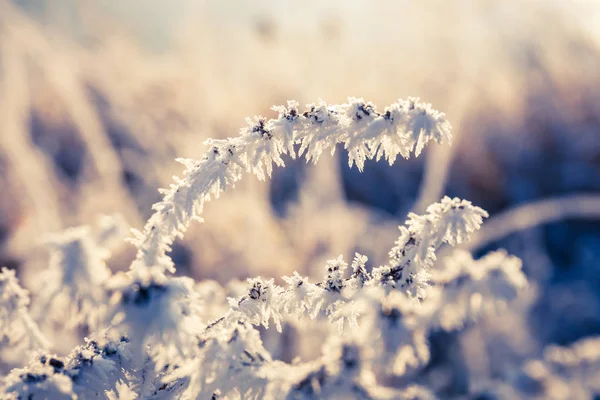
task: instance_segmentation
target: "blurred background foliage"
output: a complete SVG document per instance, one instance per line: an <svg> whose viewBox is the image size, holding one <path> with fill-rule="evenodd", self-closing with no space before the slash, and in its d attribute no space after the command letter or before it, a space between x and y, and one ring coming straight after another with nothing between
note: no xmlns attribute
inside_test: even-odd
<svg viewBox="0 0 600 400"><path fill-rule="evenodd" d="M399 98L418 96L445 112L455 128L452 147L431 146L418 160L401 160L391 167L370 161L362 174L348 167L343 150L313 166L292 159L266 183L250 178L206 208L204 224L194 224L184 240L175 244L172 255L181 274L224 281L258 275L277 277L294 271L320 275L324 259L361 250L376 264L382 263L408 210L420 211L446 194L468 199L489 211L492 220L524 204L558 197L546 224L535 220L546 214L534 205L518 215L524 229L498 224L471 249L477 253L501 247L522 258L526 272L535 285L521 326L510 316L491 318L486 330L513 335L513 353L530 353L548 343L567 344L584 336L600 333L600 201L600 107L600 5L595 1L548 2L544 1L294 1L95 0L1 0L0 11L0 264L17 269L27 285L48 260L40 237L77 224L94 224L99 215L121 212L132 227L141 227L160 193L182 169L175 157L201 157L204 138L236 135L246 115L274 115L269 106L294 98L304 104L322 98L331 103L344 102L347 96L361 96L382 108ZM113 270L126 268L133 257L132 246L124 246L110 259ZM566 219L561 210L563 202L572 208Z"/></svg>

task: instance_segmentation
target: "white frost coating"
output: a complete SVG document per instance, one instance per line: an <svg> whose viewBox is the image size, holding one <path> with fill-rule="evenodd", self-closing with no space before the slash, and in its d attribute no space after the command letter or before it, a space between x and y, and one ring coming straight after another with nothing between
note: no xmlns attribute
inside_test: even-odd
<svg viewBox="0 0 600 400"><path fill-rule="evenodd" d="M107 299L104 284L111 274L105 263L105 259L109 256L109 252L105 249L98 246L88 226L74 227L59 233L48 236L46 241L51 251L50 264L40 280L41 284L37 303L38 309L37 314L53 314L62 319L67 318L67 326L72 327L84 323L95 329L100 321Z"/></svg>
<svg viewBox="0 0 600 400"><path fill-rule="evenodd" d="M367 272L366 268L366 264L369 258L365 256L355 252L355 256L352 262L351 267L353 271L351 276L350 285L352 288L356 290L363 287L367 282L371 280L371 275Z"/></svg>
<svg viewBox="0 0 600 400"><path fill-rule="evenodd" d="M423 304L399 291L390 292L386 297L382 289L370 291L370 312L365 315L364 326L362 330L367 346L375 352L373 359L376 364L375 368L379 368L384 371L389 371L396 375L403 375L410 368L415 368L427 362L430 356L427 341L427 334L432 307L427 303Z"/></svg>
<svg viewBox="0 0 600 400"><path fill-rule="evenodd" d="M521 269L522 265L521 260L516 257L507 255L506 251L498 251L490 253L478 260L474 260L469 252L458 250L452 256L443 260L442 268L432 272L432 281L435 290L430 293L435 297L438 304L433 317L432 323L446 330L451 330L459 328L466 322L474 321L482 312L501 311L511 301L515 299L520 291L524 289L527 284L527 280Z"/></svg>
<svg viewBox="0 0 600 400"><path fill-rule="evenodd" d="M51 365L39 362L36 362L26 367L18 369L14 369L4 378L5 384L2 389L3 399L12 400L42 398L40 399L71 400L79 398L74 391L72 380L66 375L59 372Z"/></svg>
<svg viewBox="0 0 600 400"><path fill-rule="evenodd" d="M488 218L488 213L484 210L478 207L473 206L471 202L455 198L452 199L446 196L440 202L430 205L427 209L428 220L433 226L431 237L431 245L437 248L444 242L454 246L469 240L471 234L480 228L484 217Z"/></svg>
<svg viewBox="0 0 600 400"><path fill-rule="evenodd" d="M3 267L0 273L0 349L6 345L18 348L25 351L33 351L48 348L50 344L28 312L28 306L30 301L28 291L21 287L15 275L15 271Z"/></svg>
<svg viewBox="0 0 600 400"><path fill-rule="evenodd" d="M269 326L269 319L273 319L278 330L281 331L281 316L278 305L274 302L279 298L275 297L281 292L281 288L275 286L273 279L266 280L260 278L252 278L248 279L249 287L247 294L239 299L227 298L236 319L246 320L254 325L262 325L267 329Z"/></svg>
<svg viewBox="0 0 600 400"><path fill-rule="evenodd" d="M134 363L128 339L124 337L112 340L103 334L96 338L86 339L86 343L76 348L66 358L44 353L34 358L26 367L12 370L3 380L3 385L0 391L3 399L37 399L105 399L110 396L103 396L107 392L123 394L122 388L125 384L136 387L149 386L144 380L153 380L149 377L144 379L141 369ZM165 386L162 391L166 391L169 387ZM156 384L163 385L157 380Z"/></svg>
<svg viewBox="0 0 600 400"><path fill-rule="evenodd" d="M306 313L310 314L315 307L314 302L318 298L318 294L322 289L316 285L309 282L307 278L301 276L295 271L292 277L283 276L283 279L289 286L281 292L281 307L285 313L294 315L298 318L302 317Z"/></svg>
<svg viewBox="0 0 600 400"><path fill-rule="evenodd" d="M114 390L106 391L106 395L109 400L136 400L138 397L137 393L132 390L127 384L123 382L119 382Z"/></svg>
<svg viewBox="0 0 600 400"><path fill-rule="evenodd" d="M169 189L161 190L164 200L154 205L154 212L141 232L136 230L131 241L139 248L132 268L150 268L157 267L174 272L172 260L166 255L174 239L183 234L192 220L200 218L204 203L234 185L241 178L244 171L253 173L261 180L271 175L273 164L284 166L283 155L288 154L293 157L304 155L307 161L317 162L323 151L335 152L335 145L342 142L349 153L349 163L363 169L365 160L384 157L391 165L398 156L409 157L413 151L418 155L429 141L451 142L451 127L443 113L433 110L429 104L421 103L417 97L398 101L381 112L377 111L374 105L357 98L349 98L348 103L340 105L328 105L322 101L307 106L306 111L300 112L297 102L289 101L287 105L272 107L279 115L273 119L258 117L247 119L248 126L241 129L239 137L220 140L206 140L210 148L200 161L179 159L187 167L182 178L175 178L175 182ZM294 150L295 143L301 145L297 155Z"/></svg>
<svg viewBox="0 0 600 400"><path fill-rule="evenodd" d="M136 336L132 343L133 356L137 362L143 362L147 346L158 370L170 366L187 357L189 352L196 344L195 335L204 328L200 320L200 304L197 293L193 289L193 279L185 277L168 278L160 272L154 271L135 270L115 275L108 284L112 294L106 319L107 323L119 332Z"/></svg>
<svg viewBox="0 0 600 400"><path fill-rule="evenodd" d="M251 325L240 322L230 329L223 329L217 326L213 332L199 343L201 350L194 359L188 361L187 365L174 371L167 382L173 379L183 379L189 377L190 382L183 398L190 399L208 399L221 397L228 398L260 399L269 397L264 395L270 381L276 381L277 372L271 368L282 363L273 363L269 353L264 348L258 332Z"/></svg>

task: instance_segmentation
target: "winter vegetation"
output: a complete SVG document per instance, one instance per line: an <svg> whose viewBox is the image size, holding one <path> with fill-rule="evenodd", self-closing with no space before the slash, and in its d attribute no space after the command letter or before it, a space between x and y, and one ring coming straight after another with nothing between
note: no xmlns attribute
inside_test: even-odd
<svg viewBox="0 0 600 400"><path fill-rule="evenodd" d="M135 230L132 242L138 250L129 271L112 274L104 262L109 252L103 245L116 223L107 222L95 237L90 227L71 228L48 239L53 252L39 289L40 309L51 317L66 319L70 330L79 326L90 331L89 337L66 357L55 356L28 309L29 294L19 286L13 271L2 270L2 332L5 345L20 346L33 358L27 365L11 370L2 382L2 398L99 398L196 399L213 398L272 399L351 398L359 399L434 398L436 394L427 387L413 384L385 384L420 369L430 360L427 333L437 330L451 331L476 321L483 313L500 312L528 285L519 259L497 251L475 261L467 251L457 251L436 265L438 248L465 243L480 227L488 213L468 201L446 197L428 207L423 215L409 214L384 266L368 266L368 258L356 252L350 266L341 255L326 262L323 280L314 283L297 272L283 278L284 286L260 277L249 278L238 296L225 297L225 289L217 284L195 283L192 278L172 275L177 270L168 253L175 238L183 236L191 221L200 219L204 203L233 187L245 171L264 179L272 174L273 164L284 167L283 154L316 162L325 150L333 154L339 144L349 153L349 165L362 170L367 159L385 158L391 166L398 156L418 155L431 140L449 145L452 129L444 114L415 98L399 101L381 111L362 99L350 98L346 104L331 106L321 101L301 109L296 101L274 109L277 118L254 117L236 138L205 141L208 148L201 160L181 160L187 170L170 188L162 191L163 196L142 231ZM258 326L283 332L283 326L298 324L304 319L327 320L331 326L320 358L289 363L275 359L263 345ZM587 377L598 362L578 359L589 355L584 344L572 350L574 362L584 364L582 373L564 374L567 389L571 383L592 393L593 379ZM528 384L518 381L505 383L513 390L545 390L518 386ZM537 367L524 366L524 374ZM3 346L10 353L16 348Z"/></svg>
<svg viewBox="0 0 600 400"><path fill-rule="evenodd" d="M290 12L289 4L262 0L234 9L219 1L144 2L141 14L114 0L101 3L0 0L0 239L0 399L461 399L511 399L594 400L600 396L600 119L598 96L600 37L594 18L600 8L583 2L559 3L484 2L479 9L468 2L416 3L385 1L382 8L358 2L308 0Z"/></svg>

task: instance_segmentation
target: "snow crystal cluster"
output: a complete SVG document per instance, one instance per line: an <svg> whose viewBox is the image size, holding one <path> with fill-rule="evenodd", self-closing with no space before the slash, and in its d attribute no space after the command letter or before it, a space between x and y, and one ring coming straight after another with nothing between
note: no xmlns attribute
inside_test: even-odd
<svg viewBox="0 0 600 400"><path fill-rule="evenodd" d="M166 191L142 231L133 232L137 253L130 270L113 274L104 262L118 224L104 219L96 235L90 227L72 228L47 240L52 254L30 310L28 292L19 286L14 271L3 269L0 275L0 361L13 368L0 382L0 397L8 399L238 399L434 399L436 392L409 379L432 359L427 337L433 332L450 332L476 323L479 318L507 308L528 285L519 260L500 251L476 260L460 249L446 259L437 260L436 253L443 245L455 246L465 242L479 229L488 213L465 200L446 197L429 207L423 215L409 214L384 265L370 265L367 256L358 253L348 262L341 256L326 262L322 279L312 280L296 272L282 278L281 286L273 278L251 277L244 287L224 287L212 281L196 282L186 277L174 276L175 266L168 253L175 239L183 235L193 219L200 219L204 203L233 187L245 170L263 179L271 175L273 165L284 166L284 154L316 162L325 150L333 153L339 144L349 152L349 163L362 170L366 160L385 158L391 165L398 156L419 155L429 142L450 143L450 125L443 114L416 98L403 99L379 112L373 104L353 97L345 104L332 106L320 101L301 110L295 101L273 109L279 114L273 120L255 116L235 138L207 141L208 150L201 160L181 160L187 170ZM598 392L599 343L592 341L567 349L549 349L542 360L527 362L518 376L490 385L490 391L509 393L506 398L554 398L552 393L576 385L583 395ZM312 320L326 333L322 353L313 359L287 362L275 358L264 341L265 330L273 326L281 335ZM63 319L68 329L79 329L89 333L84 343L64 358L52 353L53 345L42 333L48 318ZM15 362L14 352L18 348L22 357Z"/></svg>

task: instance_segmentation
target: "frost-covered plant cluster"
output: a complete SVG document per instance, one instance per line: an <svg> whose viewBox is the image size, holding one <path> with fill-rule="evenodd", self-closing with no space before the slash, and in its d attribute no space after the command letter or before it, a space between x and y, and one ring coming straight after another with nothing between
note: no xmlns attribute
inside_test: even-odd
<svg viewBox="0 0 600 400"><path fill-rule="evenodd" d="M323 152L334 152L339 145L349 152L349 163L362 171L366 160L385 158L391 165L399 156L419 155L431 139L442 144L451 142L451 127L444 115L416 98L401 100L379 112L373 104L351 97L346 104L332 106L321 101L301 109L296 101L273 109L279 114L273 119L256 117L234 138L207 141L208 150L201 160L180 160L187 167L182 178L176 178L141 231L135 231L132 241L138 251L129 271L112 273L105 263L119 223L104 220L99 228L75 227L46 240L51 249L50 267L43 273L32 309L27 292L20 287L13 271L4 269L0 275L0 324L2 362L15 367L1 381L0 397L10 399L66 399L77 398L132 399L302 399L325 398L380 399L428 399L437 397L436 390L419 384L417 377L431 359L428 336L439 331L452 332L476 323L479 318L505 310L528 285L519 260L499 250L476 260L467 252L459 250L439 261L435 253L443 246L464 244L480 227L488 213L465 200L445 197L421 214L409 213L385 265L370 265L368 257L357 252L351 261L340 256L325 263L322 279L310 279L295 272L278 283L273 278L251 277L246 285L234 284L224 287L212 281L196 282L188 277L174 275L176 266L168 254L174 241L183 235L193 219L200 220L204 204L234 186L247 171L262 179L270 176L274 165L283 166L285 155L317 162ZM507 398L562 398L552 388L569 391L572 386L579 388L575 399L598 393L598 343L593 340L569 349L549 349L542 360L525 363L519 376L490 383L489 390ZM290 362L275 358L264 341L271 325L283 336L292 328L309 337L313 321L324 334L311 345L324 348L320 356L307 360L296 358ZM87 331L86 341L66 356L54 355L55 345L43 335L43 326L62 322L65 329Z"/></svg>

